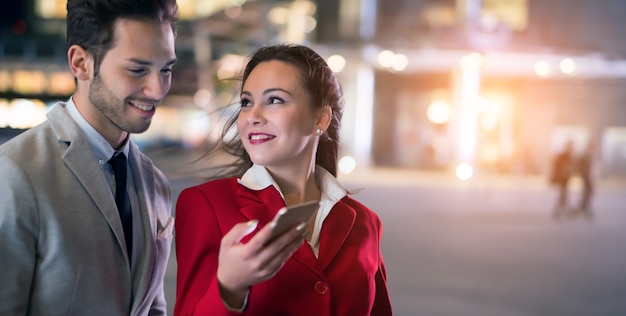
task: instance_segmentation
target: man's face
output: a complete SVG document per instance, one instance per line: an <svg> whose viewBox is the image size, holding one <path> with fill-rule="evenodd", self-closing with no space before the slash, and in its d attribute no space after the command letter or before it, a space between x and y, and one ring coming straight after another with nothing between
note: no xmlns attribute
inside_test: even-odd
<svg viewBox="0 0 626 316"><path fill-rule="evenodd" d="M93 107L88 115L92 116L88 121L101 133L110 135L121 132L138 133L146 131L150 124L157 107L170 89L171 81L171 70L176 58L174 44L174 35L169 22L160 24L152 22L126 19L119 19L114 25L114 42L111 49L104 55L97 75L90 81L88 98Z"/></svg>

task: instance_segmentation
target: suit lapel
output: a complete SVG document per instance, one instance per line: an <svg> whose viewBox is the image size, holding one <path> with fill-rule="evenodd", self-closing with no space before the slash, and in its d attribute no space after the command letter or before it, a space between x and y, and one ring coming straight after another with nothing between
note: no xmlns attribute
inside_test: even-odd
<svg viewBox="0 0 626 316"><path fill-rule="evenodd" d="M356 219L356 211L341 201L338 201L324 222L320 235L320 240L318 260L323 269L327 269L337 255L352 229Z"/></svg>
<svg viewBox="0 0 626 316"><path fill-rule="evenodd" d="M122 226L113 195L106 184L107 182L101 169L96 161L89 145L78 127L71 118L65 107L59 104L50 111L47 116L50 123L57 135L60 146L67 146L66 150L62 157L65 163L85 189L100 211L112 230L118 242L120 249L125 253L126 249L123 237L124 235Z"/></svg>
<svg viewBox="0 0 626 316"><path fill-rule="evenodd" d="M144 170L151 169L151 166L146 166L146 161L142 159L139 150L136 145L131 140L129 152L129 164L137 194L139 209L132 213L139 215L143 228L144 250L141 256L136 259L140 260L139 264L138 275L133 279L134 299L132 310L134 312L139 309L141 304L145 303L143 299L149 287L152 277L156 248L156 226L157 220L152 217L156 215L149 210L154 209L148 192L156 192L155 183L153 174L144 172Z"/></svg>

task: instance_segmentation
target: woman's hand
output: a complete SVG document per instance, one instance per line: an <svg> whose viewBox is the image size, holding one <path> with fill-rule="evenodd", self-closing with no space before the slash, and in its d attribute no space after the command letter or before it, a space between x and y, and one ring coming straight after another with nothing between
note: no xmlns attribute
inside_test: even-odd
<svg viewBox="0 0 626 316"><path fill-rule="evenodd" d="M237 308L243 305L248 289L253 285L271 278L279 271L291 255L299 248L303 241L306 233L306 223L294 228L286 232L270 243L266 244L271 232L271 225L266 225L246 244L240 243L241 239L256 229L258 221L254 220L246 223L240 223L234 226L221 240L217 276L220 287L222 298L229 307Z"/></svg>

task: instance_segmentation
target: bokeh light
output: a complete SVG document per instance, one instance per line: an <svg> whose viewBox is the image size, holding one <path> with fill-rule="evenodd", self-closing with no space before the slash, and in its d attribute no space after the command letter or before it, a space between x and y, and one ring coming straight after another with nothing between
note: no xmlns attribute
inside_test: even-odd
<svg viewBox="0 0 626 316"><path fill-rule="evenodd" d="M539 76L542 77L547 77L551 74L551 69L550 65L547 61L541 60L537 62L536 61L534 68L535 73Z"/></svg>
<svg viewBox="0 0 626 316"><path fill-rule="evenodd" d="M329 66L332 71L336 73L341 72L344 68L346 64L346 61L344 57L340 55L333 55L329 57L327 61Z"/></svg>
<svg viewBox="0 0 626 316"><path fill-rule="evenodd" d="M344 174L349 174L355 170L356 166L356 161L353 157L349 156L343 156L339 161L338 165L339 171L343 173Z"/></svg>
<svg viewBox="0 0 626 316"><path fill-rule="evenodd" d="M471 165L467 163L462 163L457 166L456 171L456 175L460 180L465 181L469 179L473 176L473 169Z"/></svg>
<svg viewBox="0 0 626 316"><path fill-rule="evenodd" d="M450 118L451 112L451 108L449 104L445 101L441 100L434 100L428 107L427 112L427 116L430 121L435 124L443 124L448 122Z"/></svg>

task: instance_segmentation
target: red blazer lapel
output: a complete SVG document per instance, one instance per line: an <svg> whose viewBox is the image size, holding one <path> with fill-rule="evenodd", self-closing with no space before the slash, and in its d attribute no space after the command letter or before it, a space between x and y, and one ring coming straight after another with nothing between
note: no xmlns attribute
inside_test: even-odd
<svg viewBox="0 0 626 316"><path fill-rule="evenodd" d="M259 222L255 230L255 234L262 228L270 222L278 211L286 205L280 194L273 186L271 186L259 191L249 189L243 185L239 185L237 192L237 201L241 213L249 220L258 220ZM241 240L244 243L248 241L254 234L250 234Z"/></svg>
<svg viewBox="0 0 626 316"><path fill-rule="evenodd" d="M237 196L241 213L249 220L257 219L259 222L255 231L259 230L270 222L278 211L286 205L280 193L272 186L259 191L251 190L241 184L237 192ZM299 262L319 275L323 278L323 270L309 245L305 242L292 256L293 259ZM252 234L241 240L246 243L252 236Z"/></svg>
<svg viewBox="0 0 626 316"><path fill-rule="evenodd" d="M259 191L252 190L242 185L240 185L237 193L240 211L247 219L251 220L255 219L259 220L259 228L264 226L272 220L273 216L277 213L279 209L285 206L285 204L280 194L275 188L271 186Z"/></svg>
<svg viewBox="0 0 626 316"><path fill-rule="evenodd" d="M321 278L326 278L323 272L324 268L320 264L318 260L315 256L312 249L310 248L309 244L305 241L297 250L292 256L293 259L309 269L315 273Z"/></svg>
<svg viewBox="0 0 626 316"><path fill-rule="evenodd" d="M356 211L346 204L339 200L328 215L323 224L320 236L320 242L318 260L323 269L326 269L337 255L340 249L346 240L351 231L356 219Z"/></svg>

